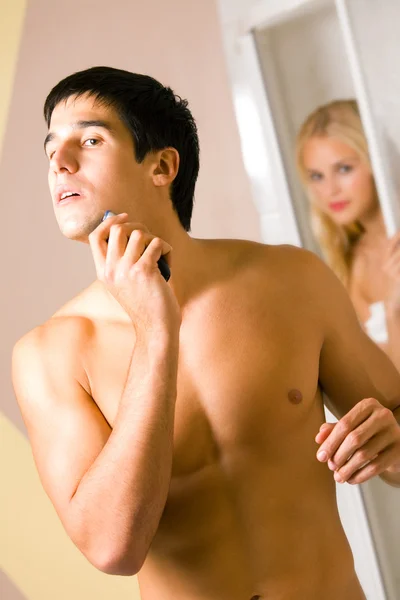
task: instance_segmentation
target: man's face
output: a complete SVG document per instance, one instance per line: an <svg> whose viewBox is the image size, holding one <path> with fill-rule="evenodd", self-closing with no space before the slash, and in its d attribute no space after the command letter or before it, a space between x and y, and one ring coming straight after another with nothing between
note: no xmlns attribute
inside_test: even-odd
<svg viewBox="0 0 400 600"><path fill-rule="evenodd" d="M60 102L53 111L45 147L49 162L48 180L56 217L62 233L68 238L87 242L88 235L98 226L105 211L110 210L115 213L126 212L138 222L145 222L146 218L144 202L150 191L150 172L146 158L140 165L135 160L132 136L126 126L122 123L114 109L105 107L87 95L79 98L71 97L65 102ZM70 197L64 197L70 193L78 194Z"/></svg>

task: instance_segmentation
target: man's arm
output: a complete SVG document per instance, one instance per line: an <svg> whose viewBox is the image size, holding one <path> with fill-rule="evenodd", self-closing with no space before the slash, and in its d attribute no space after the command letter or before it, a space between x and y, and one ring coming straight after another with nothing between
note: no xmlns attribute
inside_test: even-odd
<svg viewBox="0 0 400 600"><path fill-rule="evenodd" d="M318 439L318 443L322 443L320 450L327 452L327 464L335 473L335 479L358 483L378 474L394 485L400 482L400 475L396 472L400 465L400 428L396 418L400 418L400 375L389 358L363 331L347 292L344 287L330 269L314 255L308 252L309 272L307 277L314 298L313 303L320 317L323 334L323 342L321 350L319 379L323 390L328 398L327 406L340 421L334 427L328 428ZM367 461L371 461L363 470L359 470ZM358 467L357 472L350 473L354 466Z"/></svg>
<svg viewBox="0 0 400 600"><path fill-rule="evenodd" d="M139 343L135 347L122 398L114 399L120 405L112 431L93 399L78 382L76 375L81 370L79 349L88 339L88 326L78 319L71 319L64 324L47 325L34 330L15 345L13 356L13 381L16 394L28 432L41 481L71 539L94 566L107 573L126 575L135 574L141 567L159 522L167 497L171 471L173 426L176 391L177 351L176 343L153 345L151 351Z"/></svg>

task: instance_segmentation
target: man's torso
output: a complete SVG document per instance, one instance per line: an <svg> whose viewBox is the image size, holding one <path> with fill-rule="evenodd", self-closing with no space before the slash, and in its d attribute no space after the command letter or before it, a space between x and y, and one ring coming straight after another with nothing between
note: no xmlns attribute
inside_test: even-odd
<svg viewBox="0 0 400 600"><path fill-rule="evenodd" d="M249 600L253 597L271 600L360 600L364 597L354 572L352 555L338 516L332 473L316 459L317 446L314 439L324 418L319 381L319 359L323 338L323 321L303 287L301 273L293 262L295 249L287 247L263 247L243 242L215 242L215 252L237 255L236 268L222 277L216 272L215 283L198 295L184 310L181 329L174 439L174 455L169 495L157 532L139 577L142 600ZM92 396L111 427L116 417L135 342L133 326L127 318L116 318L105 310L94 310L96 299L104 305L96 283L56 314L53 319L67 321L81 317L87 324L87 344L78 350L82 355L82 371L76 376Z"/></svg>

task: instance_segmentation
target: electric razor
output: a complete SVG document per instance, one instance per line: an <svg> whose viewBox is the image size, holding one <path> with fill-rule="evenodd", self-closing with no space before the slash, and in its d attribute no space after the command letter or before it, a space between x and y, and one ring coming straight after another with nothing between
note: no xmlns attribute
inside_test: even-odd
<svg viewBox="0 0 400 600"><path fill-rule="evenodd" d="M162 255L158 261L158 266L161 274L164 278L166 282L170 279L171 273L169 266L166 261L164 257ZM113 216L117 216L111 211L107 210L104 215L102 219L102 222L109 217Z"/></svg>

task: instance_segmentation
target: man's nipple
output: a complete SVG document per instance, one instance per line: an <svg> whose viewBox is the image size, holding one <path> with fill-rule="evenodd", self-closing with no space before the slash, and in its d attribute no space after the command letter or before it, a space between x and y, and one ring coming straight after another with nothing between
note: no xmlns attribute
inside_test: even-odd
<svg viewBox="0 0 400 600"><path fill-rule="evenodd" d="M297 389L293 389L288 392L288 397L290 402L294 404L299 404L302 402L303 398L302 393Z"/></svg>

